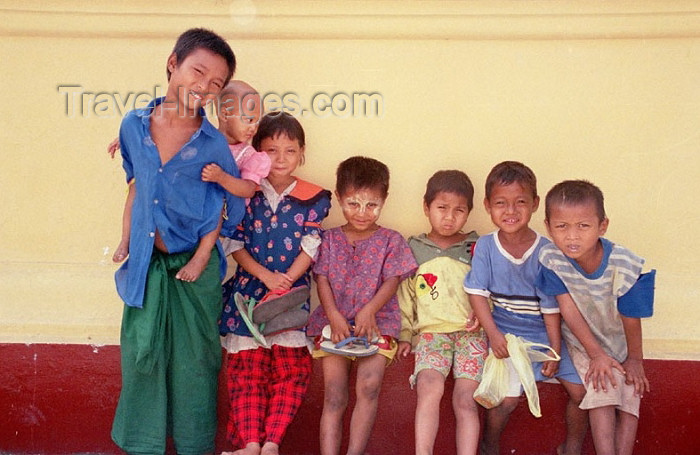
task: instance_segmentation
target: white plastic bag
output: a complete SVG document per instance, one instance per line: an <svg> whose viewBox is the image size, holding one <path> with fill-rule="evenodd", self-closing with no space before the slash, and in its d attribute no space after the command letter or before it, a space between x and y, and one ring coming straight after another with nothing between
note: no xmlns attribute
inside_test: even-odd
<svg viewBox="0 0 700 455"><path fill-rule="evenodd" d="M495 356L493 352L490 352L485 362L481 381L473 395L475 401L487 409L490 409L499 405L505 397L508 390L509 380L509 370L504 359L500 359Z"/></svg>

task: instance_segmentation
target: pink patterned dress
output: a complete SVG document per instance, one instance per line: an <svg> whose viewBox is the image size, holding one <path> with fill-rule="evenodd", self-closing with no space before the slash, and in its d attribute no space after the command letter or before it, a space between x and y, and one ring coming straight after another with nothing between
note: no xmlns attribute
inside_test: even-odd
<svg viewBox="0 0 700 455"><path fill-rule="evenodd" d="M347 320L353 319L359 310L363 308L376 293L386 279L397 276L402 280L413 274L417 268L417 264L407 243L400 233L393 230L381 227L367 239L350 244L340 226L324 232L318 258L313 270L316 275L325 275L329 280L337 308ZM382 335L398 338L401 322L401 317L396 294L375 315L376 321ZM324 310L320 305L311 315L307 329L307 335L314 336L319 335L325 325L329 322Z"/></svg>

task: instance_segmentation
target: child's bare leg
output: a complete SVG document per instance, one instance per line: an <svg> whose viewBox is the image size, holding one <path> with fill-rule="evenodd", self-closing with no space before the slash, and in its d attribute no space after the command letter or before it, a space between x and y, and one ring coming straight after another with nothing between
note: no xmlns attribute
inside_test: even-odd
<svg viewBox="0 0 700 455"><path fill-rule="evenodd" d="M129 253L130 226L131 222L131 214L136 191L133 182L129 184L128 193L123 213L122 222L122 234L120 242L116 249L112 258L114 262L121 262L125 260Z"/></svg>
<svg viewBox="0 0 700 455"><path fill-rule="evenodd" d="M329 355L322 359L324 382L324 405L320 423L320 449L322 455L338 455L340 451L344 415L348 402L348 389L350 362L347 358L337 355Z"/></svg>
<svg viewBox="0 0 700 455"><path fill-rule="evenodd" d="M589 412L590 425L596 453L598 455L616 455L615 444L616 411L614 406L606 406L598 408L590 409Z"/></svg>
<svg viewBox="0 0 700 455"><path fill-rule="evenodd" d="M260 453L260 455L279 455L279 446L275 443L269 441L264 444Z"/></svg>
<svg viewBox="0 0 700 455"><path fill-rule="evenodd" d="M221 217L216 230L210 232L202 237L198 246L194 254L185 266L179 270L176 275L176 279L191 282L196 281L205 269L211 257L211 252L215 245L219 234L222 223Z"/></svg>
<svg viewBox="0 0 700 455"><path fill-rule="evenodd" d="M444 386L445 378L438 370L424 369L418 373L416 382L417 388L417 404L415 414L415 436L416 454L432 454L435 440L439 425L440 402L444 391Z"/></svg>
<svg viewBox="0 0 700 455"><path fill-rule="evenodd" d="M480 429L480 424L478 404L474 401L473 396L474 392L477 388L479 383L474 380L459 378L455 380L452 400L456 421L456 446L458 455L472 455L477 453Z"/></svg>
<svg viewBox="0 0 700 455"><path fill-rule="evenodd" d="M387 360L383 355L375 354L369 357L358 359L356 386L356 403L351 417L349 438L348 455L363 455L370 437L376 416L378 401Z"/></svg>
<svg viewBox="0 0 700 455"><path fill-rule="evenodd" d="M631 455L633 452L636 436L638 424L638 418L631 414L621 411L617 411L616 441L617 455Z"/></svg>
<svg viewBox="0 0 700 455"><path fill-rule="evenodd" d="M256 442L252 442L247 444L245 448L240 449L233 452L222 452L222 455L260 455L261 451L260 444Z"/></svg>
<svg viewBox="0 0 700 455"><path fill-rule="evenodd" d="M195 253L189 261L177 272L176 278L183 281L192 282L196 281L205 269L211 256L210 250L207 254L203 252L200 254Z"/></svg>
<svg viewBox="0 0 700 455"><path fill-rule="evenodd" d="M481 445L481 455L499 455L499 451L500 437L508 422L510 415L517 406L519 401L519 397L506 397L500 405L494 408L487 410L483 437Z"/></svg>
<svg viewBox="0 0 700 455"><path fill-rule="evenodd" d="M583 443L588 427L588 412L579 408L580 403L585 395L585 390L584 386L580 384L576 384L563 380L559 380L562 385L568 393L569 397L566 408L566 422L567 430L565 442L557 448L558 455L580 455Z"/></svg>

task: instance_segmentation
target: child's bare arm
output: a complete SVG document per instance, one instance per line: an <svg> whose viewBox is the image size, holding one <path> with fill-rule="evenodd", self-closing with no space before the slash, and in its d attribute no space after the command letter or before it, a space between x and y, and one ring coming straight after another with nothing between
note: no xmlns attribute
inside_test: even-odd
<svg viewBox="0 0 700 455"><path fill-rule="evenodd" d="M489 345L494 354L498 358L506 358L510 356L507 349L507 342L504 335L497 327L494 320L486 297L476 294L469 294L469 301L476 317L486 333L489 340Z"/></svg>
<svg viewBox="0 0 700 455"><path fill-rule="evenodd" d="M239 266L260 280L270 290L289 290L293 282L284 273L278 272L274 272L266 268L255 260L244 248L238 250L233 252L232 256Z"/></svg>
<svg viewBox="0 0 700 455"><path fill-rule="evenodd" d="M650 391L650 386L644 371L643 364L642 332L641 321L639 318L626 317L621 315L622 322L627 343L628 353L627 359L623 362L623 366L626 372L626 384L633 384L635 388L635 394L641 396L646 392Z"/></svg>
<svg viewBox="0 0 700 455"><path fill-rule="evenodd" d="M292 264L286 272L287 277L289 278L292 283L296 282L309 269L313 263L313 259L302 249L295 259Z"/></svg>
<svg viewBox="0 0 700 455"><path fill-rule="evenodd" d="M607 383L606 378L610 380L611 385L616 389L617 383L612 372L613 368L617 369L624 374L625 371L621 364L611 357L607 355L595 338L587 323L576 306L570 294L561 294L556 297L560 308L561 314L571 331L581 343L586 351L590 359L589 369L584 379L586 383L592 381L595 390L601 389L607 392Z"/></svg>
<svg viewBox="0 0 700 455"><path fill-rule="evenodd" d="M337 308L331 286L327 276L323 275L315 275L315 280L317 284L317 289L320 303L323 308L331 326L332 334L332 342L337 343L350 336L350 327L347 321Z"/></svg>
<svg viewBox="0 0 700 455"><path fill-rule="evenodd" d="M363 308L359 310L355 317L355 336L366 336L370 338L374 335L381 335L378 327L376 323L375 315L397 292L400 281L400 276L396 276L388 278L384 281L375 294Z"/></svg>
<svg viewBox="0 0 700 455"><path fill-rule="evenodd" d="M124 261L129 254L131 216L136 193L135 183L133 179L129 182L128 191L122 218L122 236L119 244L115 250L113 257L113 261L118 263Z"/></svg>
<svg viewBox="0 0 700 455"><path fill-rule="evenodd" d="M415 291L416 275L406 279L400 283L397 294L401 316L401 329L399 337L399 344L397 354L397 359L406 358L412 349L411 340L414 333L414 326L416 319L416 301L417 297Z"/></svg>
<svg viewBox="0 0 700 455"><path fill-rule="evenodd" d="M223 217L220 217L217 228L209 233L201 237L199 244L195 252L188 262L178 272L174 278L189 282L194 282L199 278L206 267L211 257L211 252L215 245L221 229Z"/></svg>
<svg viewBox="0 0 700 455"><path fill-rule="evenodd" d="M202 180L208 182L213 182L218 184L227 191L235 196L246 198L250 198L254 195L257 185L253 181L245 179L237 178L225 172L216 163L210 163L202 169Z"/></svg>
<svg viewBox="0 0 700 455"><path fill-rule="evenodd" d="M561 317L559 313L544 313L543 316L544 322L548 337L550 347L558 354L560 354L562 341L561 336ZM542 369L542 373L544 376L551 377L558 371L559 365L559 361L547 361L543 363Z"/></svg>

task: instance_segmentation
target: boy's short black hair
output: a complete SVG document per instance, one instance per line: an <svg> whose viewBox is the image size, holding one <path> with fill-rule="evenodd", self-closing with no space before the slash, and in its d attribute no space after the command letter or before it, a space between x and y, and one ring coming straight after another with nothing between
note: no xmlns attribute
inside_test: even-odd
<svg viewBox="0 0 700 455"><path fill-rule="evenodd" d="M347 159L340 163L336 172L336 193L341 196L351 189L375 189L379 191L384 200L388 195L390 173L388 168L384 163L372 158L361 156L355 156Z"/></svg>
<svg viewBox="0 0 700 455"><path fill-rule="evenodd" d="M186 31L179 36L172 51L176 56L178 66L185 58L198 49L203 48L208 50L224 58L227 64L229 71L223 86L227 85L234 73L236 68L236 61L234 53L229 45L222 37L210 30L202 28L194 28ZM167 77L170 81L171 73L166 64Z"/></svg>
<svg viewBox="0 0 700 455"><path fill-rule="evenodd" d="M426 184L426 191L423 198L425 204L429 206L433 201L439 192L453 193L466 198L468 210L471 211L473 207L474 186L468 176L464 172L457 170L441 170L432 175Z"/></svg>
<svg viewBox="0 0 700 455"><path fill-rule="evenodd" d="M533 198L537 198L537 181L533 171L521 162L513 161L504 161L493 167L487 177L485 185L485 197L489 199L494 186L497 185L509 185L516 182L525 188L531 190Z"/></svg>
<svg viewBox="0 0 700 455"><path fill-rule="evenodd" d="M281 134L285 134L290 140L297 140L301 148L305 146L305 134L301 125L297 119L289 113L279 111L266 114L259 122L258 129L252 140L252 145L256 150L260 150L261 141L267 138L274 138Z"/></svg>
<svg viewBox="0 0 700 455"><path fill-rule="evenodd" d="M586 180L568 180L559 183L552 187L547 194L545 200L545 219L549 220L552 207L559 205L580 205L592 203L595 207L599 221L606 220L606 215L604 205L604 197L602 191L594 184Z"/></svg>

